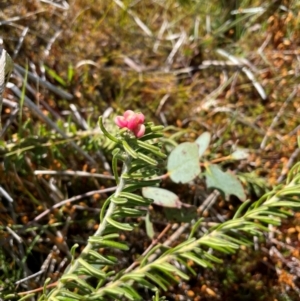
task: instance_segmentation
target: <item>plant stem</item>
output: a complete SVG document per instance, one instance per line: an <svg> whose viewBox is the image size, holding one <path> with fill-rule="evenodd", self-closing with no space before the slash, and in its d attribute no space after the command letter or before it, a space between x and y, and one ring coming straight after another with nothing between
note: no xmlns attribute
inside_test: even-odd
<svg viewBox="0 0 300 301"><path fill-rule="evenodd" d="M114 192L115 197L118 197L126 185L126 181L127 180L123 179L122 174L126 174L129 171L131 163L131 158L127 153L127 157L123 164L122 172L120 178L119 182L116 189L115 194ZM116 206L113 202L110 202L109 206L106 212L102 222L95 233L94 236L101 236L105 230L108 223L107 218L111 216L115 210ZM88 243L86 247L83 250L80 255L73 263L70 267L68 271L63 274L66 275L70 275L72 274L78 269L79 265L78 259L80 258L84 258L89 253L92 248L92 244ZM48 300L51 300L51 298L56 296L60 291L64 285L64 283L60 281L59 281L56 289L50 295Z"/></svg>

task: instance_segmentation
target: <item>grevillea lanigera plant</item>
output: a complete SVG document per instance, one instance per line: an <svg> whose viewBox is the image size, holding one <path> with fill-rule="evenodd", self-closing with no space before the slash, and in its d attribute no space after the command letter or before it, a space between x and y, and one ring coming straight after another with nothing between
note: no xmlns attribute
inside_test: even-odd
<svg viewBox="0 0 300 301"><path fill-rule="evenodd" d="M55 288L48 286L50 280L46 281L43 293L38 300L42 301L101 300L144 300L143 291L152 292L153 300L165 300L157 295L160 290L167 290L172 282L189 279L189 274L195 274L191 261L207 269L223 261L217 257L216 252L233 253L242 246L251 245L251 235L256 236L268 230L268 224L280 224L281 219L291 214L290 208L299 206L300 176L300 167L298 163L291 171L285 185L267 194L257 201L251 204L246 198L242 185L232 173L223 170L214 162L207 162L203 159L210 142L210 133L204 133L194 142L185 142L174 147L168 157L161 152L163 127L146 121L143 114L127 110L123 116L115 117L115 123L120 129L116 136L106 130L101 117L98 122L104 135L113 142L115 146L112 152L112 169L118 188L103 204L100 214L100 224L96 232L89 238L85 247L77 257L75 253L77 244L71 249L72 258L70 263ZM216 225L205 231L201 226L203 219L196 215L186 221L177 238L186 230L186 240L176 245L152 243L136 262L121 271L119 262L122 253L130 249L130 244L120 238L120 233L132 231L137 225L137 221L144 217L149 237L153 236L147 207L153 202L166 208L182 208L190 206L180 201L177 195L170 191L159 187L159 180L168 177L178 184L205 179L207 187L219 190L225 198L232 194L244 201L232 219ZM239 160L246 156L245 151L237 150L224 159ZM166 165L167 173L160 176ZM33 296L33 294L24 295L23 299ZM202 172L200 166L204 168Z"/></svg>

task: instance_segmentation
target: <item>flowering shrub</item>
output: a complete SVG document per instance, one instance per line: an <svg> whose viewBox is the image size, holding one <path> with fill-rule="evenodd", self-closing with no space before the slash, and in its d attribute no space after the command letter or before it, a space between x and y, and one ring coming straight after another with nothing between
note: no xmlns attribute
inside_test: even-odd
<svg viewBox="0 0 300 301"><path fill-rule="evenodd" d="M128 110L123 115L115 118L116 124L122 129L129 129L136 136L126 135L123 130L115 136L107 131L100 116L99 125L105 137L114 142L115 147L112 153L112 169L117 184L115 192L101 206L99 226L93 235L89 237L86 246L80 250L80 255L75 255L79 244L75 244L70 251L72 257L69 265L56 285L48 284L52 279L48 278L38 301L104 300L145 300L143 296L143 288L151 293L152 301L161 301L165 299L159 297L158 289L167 290L172 282L181 279L188 280L191 273L196 275L192 262L206 269L223 262L215 252L233 253L242 246L248 246L252 244L251 236L257 236L263 231L268 231L268 224L279 225L282 219L291 213L280 208L300 207L300 162L291 170L286 185L279 190L275 189L263 196L255 203L246 200L242 185L236 177L229 172L223 172L219 166L206 161L203 165L205 172L201 171L199 166L210 141L210 133L204 133L194 142L184 142L174 147L168 158L161 150L162 127L149 122L145 123L145 115ZM231 220L217 224L203 231L201 226L203 219L197 213L196 208L180 201L178 196L172 192L159 187L161 167L167 158L167 174L173 182L187 184L200 176L205 178L207 188L217 189L225 196L234 195L244 201ZM168 213L177 211L177 218L181 213L184 223L164 244L158 244L158 240L154 238L154 230L148 209L151 204L164 207ZM152 243L139 258L125 269L120 270L120 258L115 256L129 251L130 245L121 237L120 233L133 231L139 224L139 220L144 220L148 236L154 239ZM240 151L225 158L238 160L246 155ZM180 244L174 242L188 229L190 233ZM28 299L35 294L32 290L20 300ZM6 299L16 298L16 295L8 295ZM190 218L193 209L195 214ZM142 190L140 195L136 190ZM249 235L236 235L242 233Z"/></svg>
<svg viewBox="0 0 300 301"><path fill-rule="evenodd" d="M141 113L136 113L131 110L127 110L123 115L124 116L118 116L115 118L115 122L119 128L126 128L132 132L133 132L136 137L139 138L143 136L145 132L145 127L144 122L145 118L143 114Z"/></svg>

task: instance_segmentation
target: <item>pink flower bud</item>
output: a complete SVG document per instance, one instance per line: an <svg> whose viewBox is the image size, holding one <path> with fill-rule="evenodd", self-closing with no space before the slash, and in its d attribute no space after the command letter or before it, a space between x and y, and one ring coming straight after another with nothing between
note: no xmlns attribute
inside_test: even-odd
<svg viewBox="0 0 300 301"><path fill-rule="evenodd" d="M120 128L126 128L134 133L137 138L139 138L143 136L145 132L145 125L143 124L145 119L144 115L141 113L136 113L131 110L128 110L124 112L123 116L116 116L115 121L116 125Z"/></svg>
<svg viewBox="0 0 300 301"><path fill-rule="evenodd" d="M127 127L127 120L122 116L118 116L115 118L115 122L117 125L118 126L121 128Z"/></svg>
<svg viewBox="0 0 300 301"><path fill-rule="evenodd" d="M141 125L137 125L139 126L133 130L134 133L137 138L141 138L144 134L145 133L145 129L146 129L144 124L139 124Z"/></svg>

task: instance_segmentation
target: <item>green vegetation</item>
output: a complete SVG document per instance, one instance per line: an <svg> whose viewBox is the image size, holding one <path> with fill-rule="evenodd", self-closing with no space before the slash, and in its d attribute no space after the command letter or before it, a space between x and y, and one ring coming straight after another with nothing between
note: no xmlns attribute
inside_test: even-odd
<svg viewBox="0 0 300 301"><path fill-rule="evenodd" d="M121 162L113 142L104 136L98 125L99 116L103 116L105 129L114 137L119 131L112 119L129 109L144 113L147 122L165 126L162 137L152 150L161 155L156 146L169 156L177 145L194 145L200 137L209 141L200 156L201 177L184 182L184 177L176 161L164 163L160 161L155 171L161 178L160 187L180 197L181 211L154 203L145 217L135 218L140 213L133 208L119 215L125 220L111 222L120 229L120 249L108 255L99 247L108 264L118 259L118 272L132 265L134 270L141 255L150 247L155 249L167 242L178 229L184 229L169 246L179 249L188 239L191 231L218 231L234 222L233 217L242 219L259 199L268 202L264 194L270 192L270 199L282 194L292 182L292 198L279 200L286 211L273 211L275 225L266 226L271 232L260 235L239 234L230 238L221 235L219 239L228 240L230 246L225 256L222 243L219 250L208 240L205 245L214 249L213 254L207 248L196 255L188 251L174 266L164 265L174 279L158 294L169 300L230 300L298 300L300 294L299 271L299 250L300 216L296 209L292 212L290 206L295 206L298 199L298 166L293 169L287 182L285 177L299 159L297 135L299 130L299 46L300 36L299 1L277 0L273 1L249 0L236 1L150 0L136 1L102 0L52 1L0 1L0 29L4 47L14 61L15 68L4 95L2 117L0 181L2 198L0 202L0 299L19 300L21 295L35 301L45 289L45 297L60 278L71 260L77 258L99 226L99 213L117 187L114 174L120 176ZM249 221L262 227L272 221L268 214L259 212ZM142 143L133 147L125 143L119 148L133 156L146 145ZM155 293L140 288L137 292L145 300L151 300ZM123 177L140 179L138 165L135 171ZM234 194L224 182L238 183ZM143 153L139 159L152 163ZM121 197L114 202L121 204L126 196ZM143 169L142 178L151 176ZM191 220L199 221L192 229ZM93 278L88 285L96 286ZM176 256L171 251L164 256ZM208 239L204 235L198 241ZM149 264L144 260L142 266Z"/></svg>

